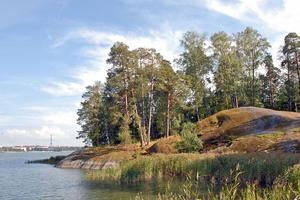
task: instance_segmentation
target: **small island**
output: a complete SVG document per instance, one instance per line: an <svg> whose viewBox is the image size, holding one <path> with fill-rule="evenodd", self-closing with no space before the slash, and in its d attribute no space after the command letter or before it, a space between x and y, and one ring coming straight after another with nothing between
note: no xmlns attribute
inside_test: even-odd
<svg viewBox="0 0 300 200"><path fill-rule="evenodd" d="M282 52L281 70L288 72L280 76L280 69L274 66L272 57L268 52L270 45L256 30L248 27L243 31L231 36L224 32L214 33L210 39L210 56L205 46L206 37L196 32L187 32L181 41L183 51L175 62L179 66L177 72L169 61L165 59L155 49L139 48L131 50L126 44L117 41L112 47L106 62L112 66L107 72L107 79L105 84L98 82L86 88L78 115L78 123L81 127L78 138L93 146L71 154L57 163L55 167L89 169L87 176L89 180L109 184L134 184L167 180L171 184L180 180L179 187L157 196L157 199L293 199L299 197L300 159L300 115L297 111L300 86L296 84L300 77L297 56L299 52L299 37L294 33L287 34ZM264 67L264 74L257 73L260 67ZM137 195L138 200L144 197Z"/></svg>
<svg viewBox="0 0 300 200"><path fill-rule="evenodd" d="M0 10L0 200L40 199L45 200L238 200L300 200L300 1L292 0L131 0L2 0Z"/></svg>

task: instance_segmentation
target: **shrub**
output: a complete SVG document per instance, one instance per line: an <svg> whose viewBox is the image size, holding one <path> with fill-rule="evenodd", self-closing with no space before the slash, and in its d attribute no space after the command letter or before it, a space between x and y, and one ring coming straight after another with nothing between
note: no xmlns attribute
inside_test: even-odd
<svg viewBox="0 0 300 200"><path fill-rule="evenodd" d="M128 117L124 117L124 121L123 119L120 129L120 131L118 135L118 139L119 139L121 144L131 144L132 142L131 134L130 132L129 125L129 121Z"/></svg>
<svg viewBox="0 0 300 200"><path fill-rule="evenodd" d="M182 136L183 140L177 143L176 148L177 148L179 152L187 152L185 153L192 152L198 152L203 149L203 145L202 141L195 133L195 128L196 126L192 123L188 122L183 125L183 128L180 134Z"/></svg>

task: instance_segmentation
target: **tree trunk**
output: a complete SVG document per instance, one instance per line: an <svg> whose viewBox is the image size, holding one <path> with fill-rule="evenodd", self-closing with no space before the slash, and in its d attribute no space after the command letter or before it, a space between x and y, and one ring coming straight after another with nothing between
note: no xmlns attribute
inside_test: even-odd
<svg viewBox="0 0 300 200"><path fill-rule="evenodd" d="M253 62L252 71L252 106L255 106L255 71L254 64Z"/></svg>
<svg viewBox="0 0 300 200"><path fill-rule="evenodd" d="M125 108L126 116L129 117L129 113L128 104L128 96L126 91L125 96Z"/></svg>
<svg viewBox="0 0 300 200"><path fill-rule="evenodd" d="M232 108L238 108L238 102L237 95L234 94L232 97L232 101L231 102L232 104Z"/></svg>
<svg viewBox="0 0 300 200"><path fill-rule="evenodd" d="M292 104L291 89L291 76L290 78L291 74L290 65L289 56L287 56L288 73L287 76L288 74L288 110L291 111L292 111Z"/></svg>
<svg viewBox="0 0 300 200"><path fill-rule="evenodd" d="M197 106L196 108L197 120L198 122L200 120L199 107Z"/></svg>
<svg viewBox="0 0 300 200"><path fill-rule="evenodd" d="M169 137L170 133L170 96L171 98L170 92L168 92L167 103L167 124L166 137Z"/></svg>
<svg viewBox="0 0 300 200"><path fill-rule="evenodd" d="M139 133L141 145L141 147L145 147L146 146L145 141L145 130L144 126L142 126L141 120L137 110L137 108L135 105L135 120Z"/></svg>
<svg viewBox="0 0 300 200"><path fill-rule="evenodd" d="M133 88L131 90L131 96L133 100L133 104L134 120L136 125L139 132L140 139L141 145L141 147L145 147L145 139L144 137L145 133L145 129L143 125L142 124L141 118L138 111L137 100L137 98L135 96L135 92Z"/></svg>
<svg viewBox="0 0 300 200"><path fill-rule="evenodd" d="M267 71L267 75L269 87L269 101L268 99L269 103L271 109L272 108L273 110L274 106L274 87L273 82L274 76L274 72L270 66L269 66Z"/></svg>
<svg viewBox="0 0 300 200"><path fill-rule="evenodd" d="M142 83L142 125L144 128L146 123L145 120L146 122L146 118L145 103L145 92L144 83Z"/></svg>
<svg viewBox="0 0 300 200"><path fill-rule="evenodd" d="M107 125L107 121L105 118L104 128L106 140L106 142L109 146L110 143L108 131ZM107 111L106 110L106 112L107 112Z"/></svg>
<svg viewBox="0 0 300 200"><path fill-rule="evenodd" d="M125 100L125 110L126 118L127 116L129 120L129 113L128 98L128 79L126 74L125 73L124 82L124 86L126 91L125 92L124 98Z"/></svg>
<svg viewBox="0 0 300 200"><path fill-rule="evenodd" d="M153 95L154 85L154 81L152 77L151 83L149 97L149 118L148 131L147 144L150 144L151 134L152 117L152 113L153 101Z"/></svg>
<svg viewBox="0 0 300 200"><path fill-rule="evenodd" d="M298 81L298 90L299 94L298 94L300 97L300 72L298 60L298 54L296 51L295 56L297 69Z"/></svg>
<svg viewBox="0 0 300 200"><path fill-rule="evenodd" d="M206 117L210 116L210 112L208 103L207 102L206 98L204 95L203 100L205 108L205 117Z"/></svg>

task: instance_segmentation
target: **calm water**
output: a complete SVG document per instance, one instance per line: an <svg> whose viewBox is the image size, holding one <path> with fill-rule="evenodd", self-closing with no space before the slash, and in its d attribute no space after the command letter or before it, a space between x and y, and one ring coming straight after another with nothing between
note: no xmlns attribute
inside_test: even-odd
<svg viewBox="0 0 300 200"><path fill-rule="evenodd" d="M122 186L116 185L105 185L98 183L90 182L85 179L85 170L63 169L59 169L47 164L24 164L28 160L32 160L48 158L51 156L67 154L71 152L23 152L21 153L0 153L0 200L30 200L34 199L53 200L67 199L74 200L92 200L101 199L106 200L129 199L133 199L137 193L142 192L148 197L150 197L155 193L157 185Z"/></svg>

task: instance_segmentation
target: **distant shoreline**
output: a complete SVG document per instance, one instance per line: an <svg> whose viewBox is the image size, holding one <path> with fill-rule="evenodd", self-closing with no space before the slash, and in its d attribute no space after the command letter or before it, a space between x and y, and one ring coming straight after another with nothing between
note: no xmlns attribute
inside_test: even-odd
<svg viewBox="0 0 300 200"><path fill-rule="evenodd" d="M30 152L34 151L41 152L52 152L69 151L76 151L81 149L84 147L68 146L41 146L37 145L35 146L22 146L4 147L0 147L0 152Z"/></svg>
<svg viewBox="0 0 300 200"><path fill-rule="evenodd" d="M75 152L72 150L64 150L60 151L0 151L0 153L32 153L30 152L35 153L39 153L42 152L42 153L46 152L44 153L49 152Z"/></svg>

